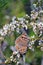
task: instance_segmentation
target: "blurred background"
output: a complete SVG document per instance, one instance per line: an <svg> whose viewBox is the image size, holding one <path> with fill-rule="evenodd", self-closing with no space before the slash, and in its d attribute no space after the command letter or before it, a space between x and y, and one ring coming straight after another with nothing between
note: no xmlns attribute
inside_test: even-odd
<svg viewBox="0 0 43 65"><path fill-rule="evenodd" d="M35 7L35 5L33 6L33 4L36 4L38 6L40 6L43 9L43 0L0 0L0 28L3 28L3 27L5 24L10 23L12 21L12 17L15 16L20 18L20 17L23 17L27 14L30 16L32 10L34 10ZM26 54L26 61L28 63L28 65L30 64L30 65L43 65L43 63L41 63L41 60L42 60L42 62L43 62L42 52L39 51L39 50L36 49L35 53L33 53L31 54L31 51L29 50L29 52ZM12 34L11 36L7 36L5 37L5 40L7 40L9 44L8 48L6 48L6 52L4 51L3 53L4 53L5 56L6 56L6 58L10 57L11 54L12 54L12 51L9 49L9 46L14 45L14 41L20 35L18 33L13 32L16 34ZM33 35L34 33L33 32L31 33ZM34 57L36 58L34 59ZM11 64L14 65L14 64ZM38 4L39 3L39 4ZM39 4L40 4L40 5Z"/></svg>
<svg viewBox="0 0 43 65"><path fill-rule="evenodd" d="M20 17L25 16L25 14L26 14L30 15L31 11L33 8L33 3L36 3L36 5L38 1L40 3L40 7L41 5L43 9L43 0L41 0L41 3L40 0L6 0L8 1L4 0L0 0L0 28L5 24L9 22L10 20L11 22L11 17L15 16ZM9 18L9 20L6 19L7 15Z"/></svg>

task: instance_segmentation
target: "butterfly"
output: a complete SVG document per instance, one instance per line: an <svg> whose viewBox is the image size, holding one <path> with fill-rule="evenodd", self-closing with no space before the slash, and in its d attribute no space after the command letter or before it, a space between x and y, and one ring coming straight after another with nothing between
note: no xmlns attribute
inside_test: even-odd
<svg viewBox="0 0 43 65"><path fill-rule="evenodd" d="M16 40L15 42L15 46L16 50L20 52L20 54L22 54L26 53L29 40L30 40L27 34L25 33L27 32L23 32Z"/></svg>

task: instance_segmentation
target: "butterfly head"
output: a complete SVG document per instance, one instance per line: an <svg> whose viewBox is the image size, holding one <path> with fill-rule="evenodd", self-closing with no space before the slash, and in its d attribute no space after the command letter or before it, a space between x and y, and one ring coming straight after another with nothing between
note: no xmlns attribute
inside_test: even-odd
<svg viewBox="0 0 43 65"><path fill-rule="evenodd" d="M29 38L27 34L25 33L27 32L23 32L21 36L22 40L27 41L29 41Z"/></svg>

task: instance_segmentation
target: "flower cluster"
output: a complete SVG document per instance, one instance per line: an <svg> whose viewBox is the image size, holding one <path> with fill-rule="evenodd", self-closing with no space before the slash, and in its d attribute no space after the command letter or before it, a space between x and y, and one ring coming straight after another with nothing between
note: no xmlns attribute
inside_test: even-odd
<svg viewBox="0 0 43 65"><path fill-rule="evenodd" d="M24 29L25 27L26 31L29 27L30 26L32 26L33 32L36 34L32 36L31 36L29 41L28 48L29 49L33 51L33 53L36 47L40 47L41 51L43 51L43 10L37 11L37 12L33 10L31 13L31 16L28 16L26 13L26 16L22 18L18 18L14 16L12 19L12 22L8 23L10 24L5 24L1 30L0 28L0 34L1 36L5 36L9 34L10 34L16 30L17 34L18 33L22 32L20 31L22 27ZM15 51L14 47L10 47L10 48L13 52L12 56L7 60L4 62L7 63L8 61L12 61L16 63L19 63L20 55L21 54L17 51ZM37 41L37 45L36 43ZM35 38L35 36L36 36L36 37ZM25 39L26 39L26 38L25 37ZM36 40L36 38L37 38L37 39ZM4 47L4 49L5 49L5 48ZM0 62L1 62L1 61L0 60Z"/></svg>
<svg viewBox="0 0 43 65"><path fill-rule="evenodd" d="M32 25L34 33L40 37L41 35L42 37L43 31L43 22L38 22L40 23L29 23Z"/></svg>
<svg viewBox="0 0 43 65"><path fill-rule="evenodd" d="M10 24L5 24L1 30L0 28L0 35L3 36L7 36L5 35L9 34L15 30L19 33L20 33L20 29L23 28L25 28L27 30L29 27L29 25L33 26L33 30L35 34L39 33L39 36L42 35L43 31L43 10L36 11L34 10L32 11L31 12L31 17L26 14L26 16L21 18L18 18L14 16L13 18L12 16L12 22L8 23ZM38 32L39 31L41 32Z"/></svg>
<svg viewBox="0 0 43 65"><path fill-rule="evenodd" d="M15 15L12 19L12 22L9 24L5 24L3 27L3 29L0 29L0 35L3 36L7 36L5 35L9 34L15 30L19 33L20 29L20 27L23 28L25 27L27 30L28 20L26 20L24 16L24 18L16 18ZM28 15L25 16L28 17Z"/></svg>

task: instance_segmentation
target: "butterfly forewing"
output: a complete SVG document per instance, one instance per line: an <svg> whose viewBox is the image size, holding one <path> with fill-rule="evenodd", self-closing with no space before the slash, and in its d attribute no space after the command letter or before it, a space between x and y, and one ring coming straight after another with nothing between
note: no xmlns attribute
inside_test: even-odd
<svg viewBox="0 0 43 65"><path fill-rule="evenodd" d="M24 54L26 52L27 48L27 44L29 40L29 38L25 32L23 33L16 39L15 44L16 49L22 54Z"/></svg>

